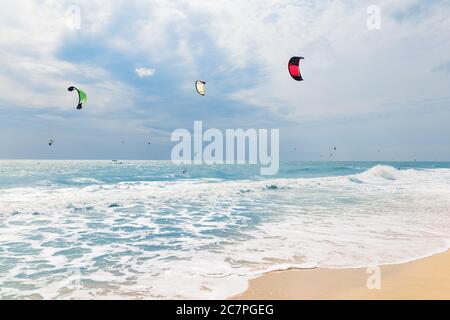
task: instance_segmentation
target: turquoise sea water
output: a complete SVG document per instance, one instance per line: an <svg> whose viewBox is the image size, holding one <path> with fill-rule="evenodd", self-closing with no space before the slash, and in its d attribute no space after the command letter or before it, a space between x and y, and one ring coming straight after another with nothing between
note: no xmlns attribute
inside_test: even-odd
<svg viewBox="0 0 450 320"><path fill-rule="evenodd" d="M0 298L223 298L245 289L248 279L267 271L292 267L350 267L403 262L435 253L449 248L450 220L450 163L416 162L300 162L282 163L278 176L260 177L258 166L177 166L168 161L6 161L0 161Z"/></svg>

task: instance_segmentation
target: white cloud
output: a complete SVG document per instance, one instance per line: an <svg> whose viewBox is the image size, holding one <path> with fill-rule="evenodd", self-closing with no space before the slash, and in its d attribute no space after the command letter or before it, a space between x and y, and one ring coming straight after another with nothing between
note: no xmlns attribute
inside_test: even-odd
<svg viewBox="0 0 450 320"><path fill-rule="evenodd" d="M413 6L419 2L411 0L396 4L386 1L377 1L382 13L382 27L380 31L369 31L366 26L367 15L366 10L370 2L350 1L272 1L267 4L256 1L250 1L234 6L231 1L218 1L202 3L200 8L210 14L210 24L207 31L215 41L216 46L226 53L227 70L234 72L240 68L250 68L255 77L229 96L235 100L283 114L290 120L320 119L338 116L344 117L364 113L388 112L398 102L413 98L420 99L446 94L443 77L432 73L433 66L450 51L449 15L450 6L433 6L411 18L407 16L419 9ZM291 80L286 71L287 60L294 55L305 56L302 67L305 81L300 83ZM407 12L406 17L401 23L395 19L396 14Z"/></svg>
<svg viewBox="0 0 450 320"><path fill-rule="evenodd" d="M156 71L155 69L151 68L140 67L135 69L135 72L137 76L142 78L145 77L149 77L154 75Z"/></svg>
<svg viewBox="0 0 450 320"><path fill-rule="evenodd" d="M406 0L396 4L386 0L380 0L375 3L381 8L381 30L374 31L367 28L367 9L374 1L345 1L281 0L259 1L218 0L204 2L181 0L169 2L151 1L135 3L142 15L137 15L130 27L114 35L109 42L112 47L130 55L139 53L147 56L152 63L167 61L175 68L183 67L183 78L216 76L220 73L221 81L235 83L236 73L248 69L254 76L242 81L241 88L234 86L233 92L222 90L231 99L282 114L289 120L319 119L329 117L388 112L396 102L404 102L405 98L419 100L429 97L446 94L444 75L438 75L432 71L436 65L444 63L450 48L449 18L450 6L443 4L428 4L424 6L417 0ZM286 71L287 62L292 55L303 55L305 59L302 67L305 80L302 84L291 80ZM398 15L405 17L399 21Z"/></svg>
<svg viewBox="0 0 450 320"><path fill-rule="evenodd" d="M58 51L63 45L65 41L79 35L77 32L89 32L93 35L99 28L98 18L95 24L90 22L93 18L81 11L81 30L75 30L67 26L67 10L72 5L72 1L49 1L42 1L10 2L2 6L2 14L8 18L0 19L0 106L14 108L18 107L37 108L46 108L54 110L67 110L74 105L74 97L66 91L68 86L75 85L85 89L89 96L88 106L92 108L90 112L99 113L129 106L133 104L134 89L116 79L106 70L89 64L69 62L58 57ZM98 14L100 18L105 16L104 12L110 12L107 6L103 6L104 14ZM101 18L102 26L108 25L105 18Z"/></svg>
<svg viewBox="0 0 450 320"><path fill-rule="evenodd" d="M253 0L219 0L202 2L185 0L170 1L115 1L112 6L99 1L80 0L81 30L82 34L101 43L105 50L114 49L130 57L145 56L149 61L141 61L156 66L168 60L173 68L183 68L180 78L204 77L220 75L222 82L236 83L235 73L248 68L253 77L248 77L242 84L222 91L231 99L282 114L292 121L385 111L398 101L424 99L445 94L449 74L433 72L436 66L446 63L450 49L450 6L444 4L428 5L428 9L409 18L419 0L406 0L396 4L386 0L375 1L381 8L381 31L371 31L366 28L367 8L373 1ZM5 67L0 69L0 98L23 103L29 95L36 106L45 105L45 98L37 87L47 86L56 90L63 79L87 77L101 88L114 88L120 92L101 91L103 96L132 97L132 90L104 70L91 66L66 62L57 58L56 51L75 32L65 27L65 9L71 2L48 1L13 2L2 8L2 13L9 19L0 19L0 60ZM299 84L290 78L286 70L287 60L294 55L305 56L303 67L305 81ZM139 78L154 75L154 69L139 67L135 71ZM122 22L125 15L129 22L125 27L117 28L114 23ZM394 17L399 13L409 13L400 21ZM28 64L27 70L22 63Z"/></svg>

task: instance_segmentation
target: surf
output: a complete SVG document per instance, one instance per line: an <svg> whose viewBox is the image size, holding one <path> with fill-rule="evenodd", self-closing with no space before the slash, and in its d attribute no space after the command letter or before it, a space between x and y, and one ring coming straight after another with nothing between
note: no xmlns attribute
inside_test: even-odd
<svg viewBox="0 0 450 320"><path fill-rule="evenodd" d="M7 167L0 167L0 175L8 176L10 181L0 187L0 246L3 250L0 254L0 283L9 283L0 287L0 296L8 298L38 296L42 298L134 297L141 298L224 298L244 290L249 279L271 270L319 267L340 268L406 262L447 249L449 245L450 217L446 208L450 207L450 169L445 165L435 168L436 164L425 166L353 163L337 164L311 163L287 163L282 165L278 177L264 180L256 174L257 168L190 167L187 176L176 174L181 168L165 162L127 162L127 166L114 166L109 161L41 163L39 173L16 175L15 170L35 170L35 164L10 161ZM79 270L82 280L76 290L63 279L72 277ZM23 179L35 179L36 183L23 186ZM47 184L37 183L43 179L49 180ZM92 172L89 180L84 180Z"/></svg>

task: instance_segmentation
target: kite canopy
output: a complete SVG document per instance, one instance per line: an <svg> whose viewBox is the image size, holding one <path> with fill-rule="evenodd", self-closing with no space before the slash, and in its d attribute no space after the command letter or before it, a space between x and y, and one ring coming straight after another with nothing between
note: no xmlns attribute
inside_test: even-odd
<svg viewBox="0 0 450 320"><path fill-rule="evenodd" d="M302 57L292 57L289 61L288 65L288 69L290 74L292 78L298 81L303 81L303 79L300 72L300 68L299 63L300 65L300 60L305 59Z"/></svg>
<svg viewBox="0 0 450 320"><path fill-rule="evenodd" d="M203 96L205 96L205 86L206 82L198 80L197 80L195 84L196 89L199 94Z"/></svg>
<svg viewBox="0 0 450 320"><path fill-rule="evenodd" d="M50 139L48 143L50 147L54 142L54 140L52 139Z"/></svg>
<svg viewBox="0 0 450 320"><path fill-rule="evenodd" d="M83 107L87 102L87 93L82 90L72 86L68 88L68 91L72 92L72 91L76 90L78 94L79 101L77 106L76 109L82 109Z"/></svg>

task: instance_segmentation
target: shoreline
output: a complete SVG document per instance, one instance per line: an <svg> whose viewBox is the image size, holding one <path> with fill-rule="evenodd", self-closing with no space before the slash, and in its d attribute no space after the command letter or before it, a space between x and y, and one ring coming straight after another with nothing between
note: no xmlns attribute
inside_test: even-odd
<svg viewBox="0 0 450 320"><path fill-rule="evenodd" d="M249 281L249 285L246 291L237 295L230 297L231 300L309 300L316 299L323 300L334 299L341 300L354 299L369 300L386 299L390 300L401 299L413 300L418 299L450 299L450 249L443 252L424 258L401 264L383 265L378 268L356 268L334 269L321 268L311 269L294 269L269 272ZM373 288L368 290L368 283Z"/></svg>

